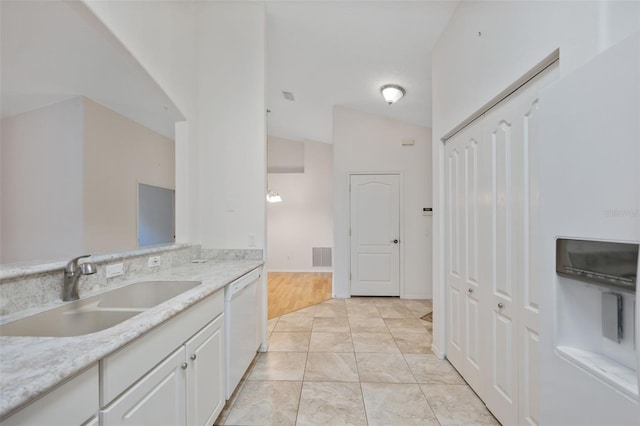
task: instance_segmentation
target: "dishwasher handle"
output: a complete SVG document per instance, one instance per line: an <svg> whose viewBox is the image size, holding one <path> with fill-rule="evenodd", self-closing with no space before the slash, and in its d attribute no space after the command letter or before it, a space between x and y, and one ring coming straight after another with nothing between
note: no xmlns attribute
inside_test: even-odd
<svg viewBox="0 0 640 426"><path fill-rule="evenodd" d="M229 301L235 298L237 294L238 294L247 287L259 279L261 275L259 268L248 273L232 282L226 286L225 291L225 300Z"/></svg>

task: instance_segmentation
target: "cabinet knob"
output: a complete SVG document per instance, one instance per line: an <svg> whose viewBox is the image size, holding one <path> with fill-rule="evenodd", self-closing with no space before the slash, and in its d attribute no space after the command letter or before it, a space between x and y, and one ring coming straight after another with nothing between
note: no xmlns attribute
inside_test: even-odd
<svg viewBox="0 0 640 426"><path fill-rule="evenodd" d="M468 291L468 293L473 293L473 289L471 288L469 288Z"/></svg>
<svg viewBox="0 0 640 426"><path fill-rule="evenodd" d="M182 363L181 366L182 369L187 369L188 365L187 363Z"/></svg>
<svg viewBox="0 0 640 426"><path fill-rule="evenodd" d="M191 360L196 360L197 356L196 354L192 354L190 357Z"/></svg>
<svg viewBox="0 0 640 426"><path fill-rule="evenodd" d="M499 304L497 305L499 309L502 309L504 306L504 304L500 302L501 303L497 303Z"/></svg>

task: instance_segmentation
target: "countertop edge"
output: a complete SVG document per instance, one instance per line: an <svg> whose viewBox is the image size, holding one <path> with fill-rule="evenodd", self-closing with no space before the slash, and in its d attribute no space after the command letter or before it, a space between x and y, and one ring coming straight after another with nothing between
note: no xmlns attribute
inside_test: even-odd
<svg viewBox="0 0 640 426"><path fill-rule="evenodd" d="M144 334L251 271L263 265L263 260L232 260L230 261L213 261L202 264L189 264L141 277L122 284L122 286L144 280L191 280L202 281L202 284L115 326L99 332L73 337L0 337L0 419L4 419L47 393L67 380ZM34 354L25 353L27 349ZM32 368L35 363L38 367Z"/></svg>

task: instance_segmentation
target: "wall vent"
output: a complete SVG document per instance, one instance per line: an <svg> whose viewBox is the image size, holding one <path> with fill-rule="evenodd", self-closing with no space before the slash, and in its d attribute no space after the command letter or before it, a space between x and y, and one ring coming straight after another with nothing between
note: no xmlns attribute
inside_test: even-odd
<svg viewBox="0 0 640 426"><path fill-rule="evenodd" d="M332 247L312 247L312 267L332 267Z"/></svg>

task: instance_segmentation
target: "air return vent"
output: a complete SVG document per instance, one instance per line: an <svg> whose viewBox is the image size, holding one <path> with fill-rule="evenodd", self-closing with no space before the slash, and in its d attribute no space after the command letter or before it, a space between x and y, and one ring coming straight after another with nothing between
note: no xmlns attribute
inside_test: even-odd
<svg viewBox="0 0 640 426"><path fill-rule="evenodd" d="M331 258L332 256L332 247L312 247L312 267L328 267L332 266Z"/></svg>

